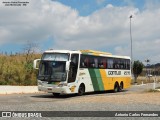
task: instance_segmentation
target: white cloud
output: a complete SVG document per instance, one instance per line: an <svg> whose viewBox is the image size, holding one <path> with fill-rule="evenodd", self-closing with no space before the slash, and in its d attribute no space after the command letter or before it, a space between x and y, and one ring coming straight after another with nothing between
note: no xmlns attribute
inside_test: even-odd
<svg viewBox="0 0 160 120"><path fill-rule="evenodd" d="M145 0L145 3L144 8L149 9L151 10L156 9L158 8L159 10L160 2L159 0Z"/></svg>
<svg viewBox="0 0 160 120"><path fill-rule="evenodd" d="M125 3L129 6L134 6L135 4L133 0L123 0L124 4Z"/></svg>
<svg viewBox="0 0 160 120"><path fill-rule="evenodd" d="M96 0L96 3L99 5L103 4L105 1L106 0Z"/></svg>
<svg viewBox="0 0 160 120"><path fill-rule="evenodd" d="M27 0L30 4L26 7L7 7L0 3L0 14L2 19L0 19L0 45L3 45L5 43L12 42L22 44L29 40L32 41L37 41L40 43L46 41L49 37L53 37L54 41L53 48L56 49L95 49L102 50L112 48L112 52L116 54L130 55L130 47L129 24L129 17L132 13L133 16L132 21L133 50L133 58L143 60L147 58L154 59L153 62L158 62L159 57L160 46L159 48L160 36L159 32L160 30L159 22L160 16L160 8L150 9L145 8L142 12L137 8L127 6L121 7L116 7L110 4L103 8L85 17L80 16L76 10L62 4L58 2L47 0Z"/></svg>

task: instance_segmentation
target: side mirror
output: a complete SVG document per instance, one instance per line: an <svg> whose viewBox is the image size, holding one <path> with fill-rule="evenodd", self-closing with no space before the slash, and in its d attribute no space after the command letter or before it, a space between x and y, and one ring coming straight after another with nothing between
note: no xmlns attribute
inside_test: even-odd
<svg viewBox="0 0 160 120"><path fill-rule="evenodd" d="M37 66L38 61L42 60L40 59L35 59L33 63L33 68L35 69L39 69Z"/></svg>
<svg viewBox="0 0 160 120"><path fill-rule="evenodd" d="M70 65L70 61L67 61L66 64L66 71L69 71Z"/></svg>

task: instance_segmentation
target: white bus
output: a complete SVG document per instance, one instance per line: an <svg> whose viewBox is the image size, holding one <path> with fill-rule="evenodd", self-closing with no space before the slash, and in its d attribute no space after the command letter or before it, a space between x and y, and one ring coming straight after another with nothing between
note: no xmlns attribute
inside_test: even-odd
<svg viewBox="0 0 160 120"><path fill-rule="evenodd" d="M80 50L76 51L72 50L48 50L43 53L43 54L41 59L38 59L34 60L34 67L35 69L39 69L38 78L37 76L38 84L38 90L40 91L44 91L49 93L53 93L53 95L57 96L61 94L69 94L78 93L78 95L82 95L86 92L103 91L110 90L114 90L114 92L117 92L122 90L123 89L130 87L131 83L131 76L130 57L126 56L119 56L113 55L109 53L97 51L89 50ZM38 68L37 66L37 62L40 61L39 66Z"/></svg>

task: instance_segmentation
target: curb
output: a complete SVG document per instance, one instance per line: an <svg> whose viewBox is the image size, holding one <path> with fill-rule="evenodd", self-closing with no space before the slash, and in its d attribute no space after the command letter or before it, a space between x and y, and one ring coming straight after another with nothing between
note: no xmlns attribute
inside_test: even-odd
<svg viewBox="0 0 160 120"><path fill-rule="evenodd" d="M0 86L0 94L15 94L30 93L35 93L40 92L38 90L38 86Z"/></svg>

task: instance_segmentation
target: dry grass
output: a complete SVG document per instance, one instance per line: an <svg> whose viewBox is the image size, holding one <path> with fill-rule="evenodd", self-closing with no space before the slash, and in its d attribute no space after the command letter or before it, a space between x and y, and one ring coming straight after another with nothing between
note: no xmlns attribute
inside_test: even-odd
<svg viewBox="0 0 160 120"><path fill-rule="evenodd" d="M149 78L150 77L139 76L137 80L137 83L138 85L143 83L144 84L149 83L153 83L154 81L155 79L157 84L158 83L160 82L160 76L153 76ZM135 84L135 82L136 81L132 80L132 84Z"/></svg>
<svg viewBox="0 0 160 120"><path fill-rule="evenodd" d="M0 55L0 85L35 85L37 83L36 80L36 72L37 71L33 70L33 60L37 58L40 58L41 55L34 54L28 55L23 54L19 55L14 55L10 56L4 55Z"/></svg>

